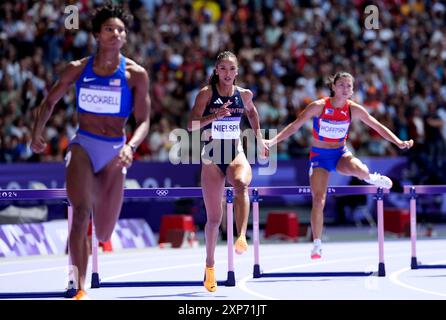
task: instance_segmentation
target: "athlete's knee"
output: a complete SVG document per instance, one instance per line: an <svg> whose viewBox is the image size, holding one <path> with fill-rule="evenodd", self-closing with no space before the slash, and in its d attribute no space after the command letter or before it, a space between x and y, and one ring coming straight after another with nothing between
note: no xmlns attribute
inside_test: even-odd
<svg viewBox="0 0 446 320"><path fill-rule="evenodd" d="M233 182L233 186L236 194L243 194L248 193L248 189L250 181L247 181L247 179L241 178L235 178Z"/></svg>
<svg viewBox="0 0 446 320"><path fill-rule="evenodd" d="M71 227L71 232L75 233L76 234L82 234L86 235L87 233L90 217L86 210L81 210L79 211L74 211Z"/></svg>
<svg viewBox="0 0 446 320"><path fill-rule="evenodd" d="M206 226L208 228L215 229L213 228L218 229L221 223L222 219L222 214L216 214L212 215L208 215L207 217Z"/></svg>
<svg viewBox="0 0 446 320"><path fill-rule="evenodd" d="M326 200L326 193L322 192L313 192L312 198L313 202L313 207L319 208L321 207L323 208L325 204Z"/></svg>
<svg viewBox="0 0 446 320"><path fill-rule="evenodd" d="M84 223L88 222L92 208L89 206L84 204L80 204L78 205L72 205L73 213L73 223Z"/></svg>
<svg viewBox="0 0 446 320"><path fill-rule="evenodd" d="M211 220L207 220L205 227L208 230L218 230L220 226L221 222L221 219L215 219Z"/></svg>

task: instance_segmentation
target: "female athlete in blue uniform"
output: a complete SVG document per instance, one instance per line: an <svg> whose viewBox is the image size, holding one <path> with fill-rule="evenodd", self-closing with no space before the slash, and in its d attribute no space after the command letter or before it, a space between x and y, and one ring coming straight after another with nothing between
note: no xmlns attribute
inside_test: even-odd
<svg viewBox="0 0 446 320"><path fill-rule="evenodd" d="M307 121L313 118L313 136L310 154L310 184L312 192L312 199L311 224L314 242L311 258L316 259L321 258L321 240L323 225L323 211L326 199L326 194L330 172L335 171L348 176L354 176L376 186L391 189L392 181L387 177L376 173L370 174L368 167L357 158L353 156L346 146L346 141L350 124L352 119L358 119L378 132L382 137L403 149L407 149L413 146L413 140L403 141L396 136L386 127L369 114L364 107L350 100L353 93L354 78L351 74L344 72L339 72L332 77L329 84L331 93L329 97L317 100L309 104L301 114L275 137L270 140L265 140L265 146L271 146L287 138L297 131Z"/></svg>
<svg viewBox="0 0 446 320"><path fill-rule="evenodd" d="M214 255L222 214L221 200L223 196L226 178L234 188L235 198L234 202L238 237L235 243L235 250L239 255L247 250L246 232L249 214L249 202L248 187L252 178L251 167L243 151L240 138L240 125L241 117L245 112L260 144L260 150L264 149L257 110L252 101L253 94L250 90L234 85L238 70L237 58L233 53L226 51L218 55L215 68L209 84L202 89L197 96L189 118L188 130L204 129L202 139L206 141L201 154L202 162L201 180L207 216L207 221L205 226L206 248L206 262L204 286L208 291L213 292L217 289L214 266L215 261Z"/></svg>
<svg viewBox="0 0 446 320"><path fill-rule="evenodd" d="M122 46L126 43L127 27L131 21L131 16L127 15L120 6L108 5L99 9L92 20L93 32L98 44L98 49L96 55L70 62L60 78L51 89L37 111L31 147L34 152L39 153L45 149L44 128L52 113L55 105L63 96L73 83L76 83L76 98L78 111L79 129L70 143L66 159L66 180L68 197L73 210L73 222L69 238L70 255L75 269L75 284L78 291L74 299L84 299L88 297L84 288L88 258L87 231L92 212L98 240L104 242L109 240L121 210L126 169L131 165L134 151L145 138L149 130L150 112L150 99L148 94L149 80L147 72L140 66L120 53ZM133 111L136 122L136 129L131 139L126 144L125 131L125 124Z"/></svg>

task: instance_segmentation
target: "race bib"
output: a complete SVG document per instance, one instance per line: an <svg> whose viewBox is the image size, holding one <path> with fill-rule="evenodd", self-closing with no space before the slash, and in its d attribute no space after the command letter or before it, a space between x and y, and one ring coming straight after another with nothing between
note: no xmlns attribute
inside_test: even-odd
<svg viewBox="0 0 446 320"><path fill-rule="evenodd" d="M349 126L349 122L341 123L335 123L327 121L321 120L319 124L319 136L332 139L340 139L344 138L347 134Z"/></svg>
<svg viewBox="0 0 446 320"><path fill-rule="evenodd" d="M239 139L240 135L240 118L223 118L223 119L212 121L212 139Z"/></svg>
<svg viewBox="0 0 446 320"><path fill-rule="evenodd" d="M120 112L121 100L121 88L115 88L111 89L107 87L99 87L91 88L81 87L78 98L78 103L79 107L89 112L98 113L109 113L114 114Z"/></svg>

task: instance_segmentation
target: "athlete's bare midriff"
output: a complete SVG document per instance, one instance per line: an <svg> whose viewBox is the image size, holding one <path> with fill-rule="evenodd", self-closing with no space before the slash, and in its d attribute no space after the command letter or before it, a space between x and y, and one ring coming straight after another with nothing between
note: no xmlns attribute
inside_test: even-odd
<svg viewBox="0 0 446 320"><path fill-rule="evenodd" d="M124 129L127 118L113 116L103 115L86 114L78 113L79 121L79 129L87 131L93 134L109 137L122 137L125 133Z"/></svg>
<svg viewBox="0 0 446 320"><path fill-rule="evenodd" d="M344 141L336 142L330 142L313 139L312 138L311 146L319 148L330 149L334 149L342 147L346 144L345 143Z"/></svg>

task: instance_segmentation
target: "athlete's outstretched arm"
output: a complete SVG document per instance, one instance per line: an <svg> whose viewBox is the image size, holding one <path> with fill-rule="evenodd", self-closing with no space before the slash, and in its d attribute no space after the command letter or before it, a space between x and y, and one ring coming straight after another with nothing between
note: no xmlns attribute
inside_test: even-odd
<svg viewBox="0 0 446 320"><path fill-rule="evenodd" d="M286 139L297 131L303 126L305 122L311 119L311 118L319 116L322 111L323 107L323 100L318 100L309 104L304 110L294 121L289 124L281 131L280 131L278 135L270 140L269 141L268 145L272 146Z"/></svg>
<svg viewBox="0 0 446 320"><path fill-rule="evenodd" d="M352 102L351 107L352 117L359 119L367 125L376 131L385 139L393 143L401 149L408 149L412 147L414 143L412 139L407 141L403 141L400 139L385 126L379 122L376 118L369 114L366 109L362 106L356 103Z"/></svg>
<svg viewBox="0 0 446 320"><path fill-rule="evenodd" d="M53 86L38 108L36 108L34 116L35 118L32 130L32 139L31 148L33 152L40 153L46 148L46 143L42 134L45 126L51 115L57 102L62 98L72 84L76 81L83 69L83 61L81 60L70 62L62 74L60 78Z"/></svg>

